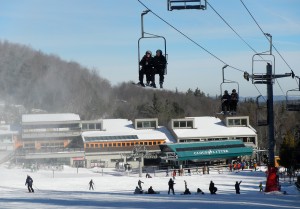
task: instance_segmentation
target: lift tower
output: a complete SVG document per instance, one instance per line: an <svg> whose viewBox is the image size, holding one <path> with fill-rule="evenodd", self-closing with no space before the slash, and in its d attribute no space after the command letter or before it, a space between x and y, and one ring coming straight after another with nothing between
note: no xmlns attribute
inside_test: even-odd
<svg viewBox="0 0 300 209"><path fill-rule="evenodd" d="M275 161L274 159L275 155L274 150L275 146L274 125L273 97L273 84L275 79L285 77L293 76L293 73L275 74L275 58L272 54L272 37L269 33L264 34L268 37L270 44L270 50L268 54L264 53L259 53L255 54L252 58L252 75L249 75L246 71L244 74L245 79L249 80L249 77L252 78L252 84L267 84L267 113L268 135L268 172L266 185L265 192L279 191L279 184L277 180L277 169L275 166ZM267 62L266 69L266 74L260 73L261 74L254 73L254 64L256 61L263 62ZM272 58L269 60L264 59L263 56L267 56L266 55ZM260 59L256 59L256 55L260 57ZM274 73L273 70L273 64L274 66Z"/></svg>

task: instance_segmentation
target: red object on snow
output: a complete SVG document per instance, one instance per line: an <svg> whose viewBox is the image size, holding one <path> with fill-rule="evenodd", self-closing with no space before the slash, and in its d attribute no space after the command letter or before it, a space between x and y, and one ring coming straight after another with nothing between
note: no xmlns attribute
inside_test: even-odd
<svg viewBox="0 0 300 209"><path fill-rule="evenodd" d="M279 184L278 180L277 173L278 168L277 167L273 167L269 166L268 168L267 177L266 187L265 188L265 192L279 191Z"/></svg>

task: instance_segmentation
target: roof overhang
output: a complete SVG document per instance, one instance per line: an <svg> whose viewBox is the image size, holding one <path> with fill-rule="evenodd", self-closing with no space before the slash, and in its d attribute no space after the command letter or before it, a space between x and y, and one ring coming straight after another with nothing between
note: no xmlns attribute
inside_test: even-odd
<svg viewBox="0 0 300 209"><path fill-rule="evenodd" d="M159 145L162 151L170 152L174 152L176 156L174 160L184 161L185 160L194 160L217 159L225 159L234 157L252 155L253 151L252 147L246 147L242 141L238 140L225 140L223 141L206 142L188 143L183 143L169 144Z"/></svg>

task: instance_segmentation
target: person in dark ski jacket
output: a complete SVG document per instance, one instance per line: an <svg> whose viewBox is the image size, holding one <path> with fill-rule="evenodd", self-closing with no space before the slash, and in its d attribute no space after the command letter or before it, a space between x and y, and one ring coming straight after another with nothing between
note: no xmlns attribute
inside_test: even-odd
<svg viewBox="0 0 300 209"><path fill-rule="evenodd" d="M138 64L141 66L139 73L139 84L144 87L145 87L145 85L143 81L144 79L144 74L146 75L146 79L147 85L150 85L150 81L152 81L153 69L153 60L152 53L149 49Z"/></svg>
<svg viewBox="0 0 300 209"><path fill-rule="evenodd" d="M236 93L236 89L233 89L231 94L230 97L230 111L235 112L237 111L237 105L239 100L239 96L237 92Z"/></svg>
<svg viewBox="0 0 300 209"><path fill-rule="evenodd" d="M174 184L175 184L173 180L172 179L171 177L168 183L169 188L168 193L169 194L170 194L170 190L172 190L173 194L174 195L175 195L174 188Z"/></svg>
<svg viewBox="0 0 300 209"><path fill-rule="evenodd" d="M90 189L94 190L94 186L93 188L94 183L92 179L91 179L89 183L89 190L92 190Z"/></svg>
<svg viewBox="0 0 300 209"><path fill-rule="evenodd" d="M143 190L142 192L138 186L136 186L134 193L135 194L143 194Z"/></svg>
<svg viewBox="0 0 300 209"><path fill-rule="evenodd" d="M25 184L25 187L27 185L29 193L30 192L34 192L34 189L32 187L33 183L33 179L28 175L27 176Z"/></svg>
<svg viewBox="0 0 300 209"><path fill-rule="evenodd" d="M240 185L242 181L238 182L239 181L236 181L235 186L236 194L240 194Z"/></svg>
<svg viewBox="0 0 300 209"><path fill-rule="evenodd" d="M153 187L151 185L148 190L148 194L160 194L158 192L154 191Z"/></svg>
<svg viewBox="0 0 300 209"><path fill-rule="evenodd" d="M213 181L211 181L209 186L209 190L211 194L216 194L217 189L214 184Z"/></svg>
<svg viewBox="0 0 300 209"><path fill-rule="evenodd" d="M231 99L230 95L229 95L227 90L225 90L223 96L221 98L221 107L224 114L227 113L225 112L230 110L230 99Z"/></svg>
<svg viewBox="0 0 300 209"><path fill-rule="evenodd" d="M155 87L156 87L155 82L155 74L159 74L159 80L160 88L163 88L163 86L165 70L167 62L165 57L162 53L162 50L158 49L156 52L156 57L155 55L153 59L154 73L152 77L152 86Z"/></svg>

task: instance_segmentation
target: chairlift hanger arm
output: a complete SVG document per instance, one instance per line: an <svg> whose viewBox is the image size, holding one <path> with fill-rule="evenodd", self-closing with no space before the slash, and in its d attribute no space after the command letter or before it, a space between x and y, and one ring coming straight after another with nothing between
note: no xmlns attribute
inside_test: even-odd
<svg viewBox="0 0 300 209"><path fill-rule="evenodd" d="M273 75L273 78L277 78L288 77L293 76L293 73L284 73L286 74L281 74Z"/></svg>
<svg viewBox="0 0 300 209"><path fill-rule="evenodd" d="M145 32L143 33L151 36L150 37L150 38L153 37L161 38L166 39L162 36L158 35ZM146 36L145 38L147 38Z"/></svg>

